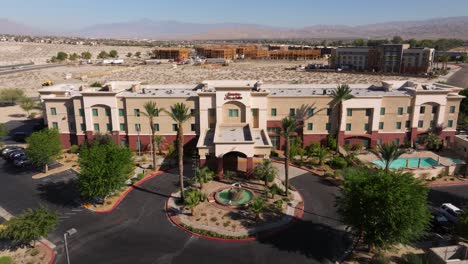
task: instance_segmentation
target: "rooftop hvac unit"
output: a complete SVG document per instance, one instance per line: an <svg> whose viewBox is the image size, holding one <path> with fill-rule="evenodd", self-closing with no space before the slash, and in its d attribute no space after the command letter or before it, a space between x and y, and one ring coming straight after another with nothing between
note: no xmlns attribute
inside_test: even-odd
<svg viewBox="0 0 468 264"><path fill-rule="evenodd" d="M172 94L174 92L172 90L168 90L167 92L166 90L166 94Z"/></svg>
<svg viewBox="0 0 468 264"><path fill-rule="evenodd" d="M326 94L328 95L332 95L332 90L330 89L326 89Z"/></svg>

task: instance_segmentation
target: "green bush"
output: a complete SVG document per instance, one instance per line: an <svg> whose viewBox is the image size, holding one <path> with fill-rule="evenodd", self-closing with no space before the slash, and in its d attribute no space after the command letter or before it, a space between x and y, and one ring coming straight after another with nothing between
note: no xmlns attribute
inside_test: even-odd
<svg viewBox="0 0 468 264"><path fill-rule="evenodd" d="M329 178L334 176L334 174L329 172L326 172L324 175L324 177Z"/></svg>
<svg viewBox="0 0 468 264"><path fill-rule="evenodd" d="M352 150L355 151L361 150L363 148L363 144L361 143L357 143L353 145L352 146Z"/></svg>
<svg viewBox="0 0 468 264"><path fill-rule="evenodd" d="M334 135L329 135L327 138L327 147L332 150L335 150L337 146L337 141Z"/></svg>
<svg viewBox="0 0 468 264"><path fill-rule="evenodd" d="M70 145L69 152L70 153L75 154L79 152L80 147L77 145L72 145L71 147Z"/></svg>
<svg viewBox="0 0 468 264"><path fill-rule="evenodd" d="M0 264L11 264L13 263L13 259L9 256L1 256L0 259Z"/></svg>
<svg viewBox="0 0 468 264"><path fill-rule="evenodd" d="M351 151L351 145L350 144L346 144L343 146L344 148L347 152Z"/></svg>
<svg viewBox="0 0 468 264"><path fill-rule="evenodd" d="M232 171L225 171L224 174L224 179L230 180L231 179L235 177L236 175L236 173Z"/></svg>
<svg viewBox="0 0 468 264"><path fill-rule="evenodd" d="M145 175L142 173L138 173L137 176L138 180L139 180L143 179Z"/></svg>
<svg viewBox="0 0 468 264"><path fill-rule="evenodd" d="M102 87L102 84L99 82L95 82L91 84L90 87Z"/></svg>
<svg viewBox="0 0 468 264"><path fill-rule="evenodd" d="M328 162L329 166L333 168L334 169L343 169L347 167L348 165L347 161L343 158L338 156L336 156L329 161Z"/></svg>
<svg viewBox="0 0 468 264"><path fill-rule="evenodd" d="M30 255L34 257L35 256L39 254L40 253L39 250L35 249L33 249L30 254Z"/></svg>
<svg viewBox="0 0 468 264"><path fill-rule="evenodd" d="M274 196L275 195L283 195L284 193L284 191L280 188L276 185L278 184L273 184L269 189L270 193Z"/></svg>

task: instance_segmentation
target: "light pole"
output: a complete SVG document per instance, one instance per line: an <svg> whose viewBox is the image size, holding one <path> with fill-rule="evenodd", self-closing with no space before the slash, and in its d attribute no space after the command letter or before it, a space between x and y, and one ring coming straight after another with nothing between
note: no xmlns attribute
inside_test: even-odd
<svg viewBox="0 0 468 264"><path fill-rule="evenodd" d="M68 230L64 233L64 240L66 253L67 263L70 264L70 260L69 255L67 241L67 236L70 236L78 232L77 231L75 228L72 228Z"/></svg>

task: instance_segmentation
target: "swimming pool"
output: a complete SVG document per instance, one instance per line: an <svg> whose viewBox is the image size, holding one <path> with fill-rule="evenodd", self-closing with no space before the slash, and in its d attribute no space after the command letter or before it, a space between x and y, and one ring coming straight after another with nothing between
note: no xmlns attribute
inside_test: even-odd
<svg viewBox="0 0 468 264"><path fill-rule="evenodd" d="M465 162L463 160L452 158L445 158L454 164L464 164Z"/></svg>
<svg viewBox="0 0 468 264"><path fill-rule="evenodd" d="M439 165L437 161L431 158L427 157L425 158L400 158L395 160L390 164L390 168L393 169L406 168L407 166L407 159L408 161L408 166L409 168L413 168L418 167L419 159L420 161L420 167L430 167ZM379 160L374 160L373 163L382 167L386 167L383 161Z"/></svg>

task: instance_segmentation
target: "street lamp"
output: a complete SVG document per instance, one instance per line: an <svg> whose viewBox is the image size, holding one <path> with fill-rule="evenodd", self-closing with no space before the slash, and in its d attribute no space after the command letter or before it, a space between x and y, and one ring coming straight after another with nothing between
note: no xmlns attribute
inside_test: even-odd
<svg viewBox="0 0 468 264"><path fill-rule="evenodd" d="M64 233L64 237L65 247L66 253L67 263L70 264L69 253L68 251L67 236L70 236L78 232L77 231L75 228L72 228L68 230Z"/></svg>

